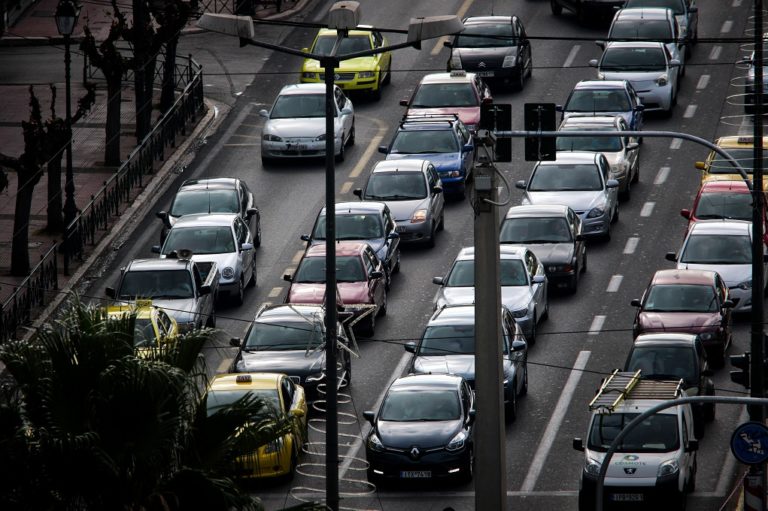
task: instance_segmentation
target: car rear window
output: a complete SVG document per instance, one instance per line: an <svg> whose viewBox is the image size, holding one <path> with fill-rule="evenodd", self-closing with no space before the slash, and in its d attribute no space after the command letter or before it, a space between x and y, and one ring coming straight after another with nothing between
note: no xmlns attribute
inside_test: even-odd
<svg viewBox="0 0 768 511"><path fill-rule="evenodd" d="M702 285L683 285L679 284L663 285L659 284L651 287L643 305L643 311L666 312L717 312L719 304L713 287Z"/></svg>
<svg viewBox="0 0 768 511"><path fill-rule="evenodd" d="M210 213L235 213L239 212L239 204L238 193L234 188L230 190L192 190L186 191L182 190L176 195L170 211L170 215L176 217L189 214Z"/></svg>
<svg viewBox="0 0 768 511"><path fill-rule="evenodd" d="M726 218L724 219L752 220L753 201L750 193L706 193L701 195L693 216L698 219L715 219Z"/></svg>
<svg viewBox="0 0 768 511"><path fill-rule="evenodd" d="M425 130L399 131L396 135L391 148L390 152L396 154L419 154L442 153L454 153L459 151L459 143L453 131L449 129L442 130Z"/></svg>
<svg viewBox="0 0 768 511"><path fill-rule="evenodd" d="M684 380L687 387L697 384L698 378L695 354L693 347L677 346L665 346L657 345L655 346L635 347L632 351L630 358L627 364L626 371L634 372L640 369L642 378L647 379Z"/></svg>
<svg viewBox="0 0 768 511"><path fill-rule="evenodd" d="M227 226L220 226L216 227L194 227L172 228L168 234L162 249L162 253L166 255L170 254L173 250L187 249L191 250L194 254L206 254L231 253L236 251L233 233L231 227Z"/></svg>
<svg viewBox="0 0 768 511"><path fill-rule="evenodd" d="M297 350L311 349L320 345L323 341L322 331L319 326L305 321L300 322L270 323L255 323L249 333L245 343L245 348L249 350L262 351Z"/></svg>
<svg viewBox="0 0 768 511"><path fill-rule="evenodd" d="M539 165L536 169L529 184L528 191L597 191L603 188L598 168L593 164L555 164L551 165Z"/></svg>
<svg viewBox="0 0 768 511"><path fill-rule="evenodd" d="M384 237L382 221L379 213L363 214L336 214L336 240L360 240L375 239ZM326 233L326 217L323 215L319 217L313 235L313 239L325 239Z"/></svg>
<svg viewBox="0 0 768 511"><path fill-rule="evenodd" d="M680 262L684 263L705 264L748 264L752 262L750 237L746 235L717 235L701 234L689 236L688 240L680 257Z"/></svg>
<svg viewBox="0 0 768 511"><path fill-rule="evenodd" d="M582 137L558 137L556 140L556 151L580 151L603 152L620 152L623 148L620 137L595 137L586 136ZM584 128L591 130L610 130L603 127L596 127L594 128ZM566 129L562 131L577 131L570 129Z"/></svg>
<svg viewBox="0 0 768 511"><path fill-rule="evenodd" d="M457 83L429 83L420 85L410 105L413 108L461 107L470 107L479 106L479 99L473 88L472 84L467 82L461 82Z"/></svg>
<svg viewBox="0 0 768 511"><path fill-rule="evenodd" d="M378 172L371 175L365 189L364 199L371 200L407 200L422 199L427 197L426 181L424 175L420 172Z"/></svg>
<svg viewBox="0 0 768 511"><path fill-rule="evenodd" d="M605 51L602 59L600 63L600 70L611 72L646 72L665 71L667 67L666 59L662 47L636 47L632 48L622 47L608 47Z"/></svg>
<svg viewBox="0 0 768 511"><path fill-rule="evenodd" d="M648 20L641 22L633 20L614 22L609 33L609 39L614 40L633 40L671 42L672 36L670 23L666 20Z"/></svg>
<svg viewBox="0 0 768 511"><path fill-rule="evenodd" d="M572 240L571 232L566 219L562 217L544 217L540 218L528 217L512 218L505 219L502 225L500 236L500 243L570 243Z"/></svg>
<svg viewBox="0 0 768 511"><path fill-rule="evenodd" d="M252 390L219 390L209 391L206 396L206 410L209 417L222 409L234 404L237 400L242 399L249 395L263 399L267 405L277 411L281 409L277 390L267 389L254 389Z"/></svg>
<svg viewBox="0 0 768 511"><path fill-rule="evenodd" d="M571 95L565 107L565 111L570 112L621 112L630 110L630 102L625 92L621 90L575 90Z"/></svg>

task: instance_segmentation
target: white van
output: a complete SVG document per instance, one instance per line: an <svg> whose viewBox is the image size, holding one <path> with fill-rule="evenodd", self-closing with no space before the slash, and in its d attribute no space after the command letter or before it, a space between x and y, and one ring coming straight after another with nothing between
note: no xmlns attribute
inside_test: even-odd
<svg viewBox="0 0 768 511"><path fill-rule="evenodd" d="M694 435L694 421L690 404L683 404L659 412L643 421L628 434L611 459L604 483L604 504L635 503L645 506L657 505L662 509L684 509L687 494L695 489L697 440ZM642 380L639 372L615 372L601 386L590 405L592 413L585 442L580 438L573 439L573 447L585 454L579 489L579 511L595 509L596 483L605 454L618 433L639 414L662 402L684 396L682 381L664 381Z"/></svg>

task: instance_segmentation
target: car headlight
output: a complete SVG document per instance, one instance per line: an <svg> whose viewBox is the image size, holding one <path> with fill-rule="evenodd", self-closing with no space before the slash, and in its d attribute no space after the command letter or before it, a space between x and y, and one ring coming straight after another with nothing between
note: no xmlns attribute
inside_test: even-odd
<svg viewBox="0 0 768 511"><path fill-rule="evenodd" d="M235 275L235 270L231 267L225 267L222 271L222 277L229 280L229 279L233 279Z"/></svg>
<svg viewBox="0 0 768 511"><path fill-rule="evenodd" d="M592 458L587 458L585 465L585 472L591 476L598 477L600 473L601 466L600 462Z"/></svg>
<svg viewBox="0 0 768 511"><path fill-rule="evenodd" d="M318 77L317 73L311 72L303 72L302 74L302 78L307 79L318 79Z"/></svg>
<svg viewBox="0 0 768 511"><path fill-rule="evenodd" d="M706 341L713 340L715 336L714 333L710 332L706 332L708 333L703 333L699 334L700 338L702 341Z"/></svg>
<svg viewBox="0 0 768 511"><path fill-rule="evenodd" d="M752 280L750 279L739 283L736 287L739 289L744 290L751 290L752 286Z"/></svg>
<svg viewBox="0 0 768 511"><path fill-rule="evenodd" d="M514 55L508 55L504 57L502 64L502 68L506 68L513 67L516 65L516 56Z"/></svg>
<svg viewBox="0 0 768 511"><path fill-rule="evenodd" d="M667 74L663 74L656 79L656 82L658 86L664 86L668 84L669 79Z"/></svg>
<svg viewBox="0 0 768 511"><path fill-rule="evenodd" d="M410 220L411 223L422 223L426 221L427 214L427 210L425 209L419 209L414 212Z"/></svg>
<svg viewBox="0 0 768 511"><path fill-rule="evenodd" d="M361 78L374 78L376 73L372 71L363 71L358 73L358 77Z"/></svg>
<svg viewBox="0 0 768 511"><path fill-rule="evenodd" d="M657 478L673 476L677 474L679 470L679 464L677 459L670 459L660 464L657 473Z"/></svg>
<svg viewBox="0 0 768 511"><path fill-rule="evenodd" d="M460 171L456 170L451 171L443 172L440 174L447 177L458 177L461 175Z"/></svg>
<svg viewBox="0 0 768 511"><path fill-rule="evenodd" d="M317 141L322 141L326 140L326 134L324 133L318 136L313 140Z"/></svg>
<svg viewBox="0 0 768 511"><path fill-rule="evenodd" d="M367 444L369 448L374 451L378 452L382 452L386 449L383 444L375 433L373 433L369 436Z"/></svg>
<svg viewBox="0 0 768 511"><path fill-rule="evenodd" d="M463 449L465 445L468 436L465 431L459 431L453 438L446 446L446 451L454 452Z"/></svg>
<svg viewBox="0 0 768 511"><path fill-rule="evenodd" d="M587 217L588 218L595 218L600 217L604 215L605 211L603 207L595 207L588 212Z"/></svg>
<svg viewBox="0 0 768 511"><path fill-rule="evenodd" d="M465 124L465 126L469 132L475 132L477 127L477 125L475 124Z"/></svg>
<svg viewBox="0 0 768 511"><path fill-rule="evenodd" d="M282 450L283 444L283 439L282 437L274 441L270 442L265 446L264 451L265 454L273 454L278 453Z"/></svg>
<svg viewBox="0 0 768 511"><path fill-rule="evenodd" d="M460 56L458 54L454 53L451 58L450 61L450 65L451 69L462 69L462 64Z"/></svg>
<svg viewBox="0 0 768 511"><path fill-rule="evenodd" d="M513 311L512 312L512 316L515 318L522 318L527 316L528 312L528 308L524 308Z"/></svg>
<svg viewBox="0 0 768 511"><path fill-rule="evenodd" d="M196 325L195 320L190 320L192 321L184 322L177 322L177 326L180 333L185 333L195 329Z"/></svg>
<svg viewBox="0 0 768 511"><path fill-rule="evenodd" d="M272 134L266 133L261 137L266 141L281 142L283 138Z"/></svg>

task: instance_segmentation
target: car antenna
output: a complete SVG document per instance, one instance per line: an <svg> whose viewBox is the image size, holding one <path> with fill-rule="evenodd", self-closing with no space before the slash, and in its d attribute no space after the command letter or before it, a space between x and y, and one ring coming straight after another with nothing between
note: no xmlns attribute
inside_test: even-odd
<svg viewBox="0 0 768 511"><path fill-rule="evenodd" d="M494 16L494 3L496 3L492 0L491 3L491 16Z"/></svg>
<svg viewBox="0 0 768 511"><path fill-rule="evenodd" d="M211 200L209 188L209 181L206 181L206 188L208 203L208 214L211 214Z"/></svg>

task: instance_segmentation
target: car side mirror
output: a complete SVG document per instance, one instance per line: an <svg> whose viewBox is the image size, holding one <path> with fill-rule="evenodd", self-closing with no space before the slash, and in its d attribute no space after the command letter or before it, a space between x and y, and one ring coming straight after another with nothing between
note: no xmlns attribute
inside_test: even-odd
<svg viewBox="0 0 768 511"><path fill-rule="evenodd" d="M116 293L115 289L111 287L107 287L105 290L105 293L107 297L114 299L116 298Z"/></svg>
<svg viewBox="0 0 768 511"><path fill-rule="evenodd" d="M669 63L670 67L680 67L681 63L680 60L676 59L671 59Z"/></svg>
<svg viewBox="0 0 768 511"><path fill-rule="evenodd" d="M370 278L373 279L379 279L384 277L384 273L381 271L374 271L370 273Z"/></svg>
<svg viewBox="0 0 768 511"><path fill-rule="evenodd" d="M672 262L677 262L677 254L674 252L669 252L665 254L665 259Z"/></svg>
<svg viewBox="0 0 768 511"><path fill-rule="evenodd" d="M693 452L697 451L699 447L698 440L692 440L694 439L690 440L689 440L688 444L686 447L685 451L688 452Z"/></svg>
<svg viewBox="0 0 768 511"><path fill-rule="evenodd" d="M526 341L517 338L512 341L511 346L511 351L514 352L518 352L525 351L527 347L527 345Z"/></svg>
<svg viewBox="0 0 768 511"><path fill-rule="evenodd" d="M700 161L696 161L694 165L696 169L701 170L706 170L706 166L705 162Z"/></svg>
<svg viewBox="0 0 768 511"><path fill-rule="evenodd" d="M615 188L616 188L620 185L619 184L618 180L613 179L609 179L606 183L606 188L610 189Z"/></svg>
<svg viewBox="0 0 768 511"><path fill-rule="evenodd" d="M403 99L399 101L399 104L402 106L408 107L409 105L409 100L407 99Z"/></svg>
<svg viewBox="0 0 768 511"><path fill-rule="evenodd" d="M246 217L249 218L250 218L258 213L258 209L256 208L248 208L246 211Z"/></svg>
<svg viewBox="0 0 768 511"><path fill-rule="evenodd" d="M639 307L641 306L641 302L640 299L632 299L630 303L630 305L635 307Z"/></svg>
<svg viewBox="0 0 768 511"><path fill-rule="evenodd" d="M546 277L543 275L535 275L532 280L533 283L536 284L541 284L545 282L546 281Z"/></svg>
<svg viewBox="0 0 768 511"><path fill-rule="evenodd" d="M373 411L364 411L363 413L363 417L372 425L374 425L375 421L375 412Z"/></svg>
<svg viewBox="0 0 768 511"><path fill-rule="evenodd" d="M519 189L525 190L526 188L526 181L522 180L515 182L515 187Z"/></svg>
<svg viewBox="0 0 768 511"><path fill-rule="evenodd" d="M393 240L391 239L397 239L400 237L399 233L395 232L391 232L387 235L387 239Z"/></svg>
<svg viewBox="0 0 768 511"><path fill-rule="evenodd" d="M161 249L160 245L153 245L151 248L151 252L156 254L160 254L161 253Z"/></svg>
<svg viewBox="0 0 768 511"><path fill-rule="evenodd" d="M444 41L443 46L447 48L452 48L453 46L452 42L448 41Z"/></svg>
<svg viewBox="0 0 768 511"><path fill-rule="evenodd" d="M378 146L378 152L383 154L387 154L388 152L388 146L384 145L380 145L382 146Z"/></svg>
<svg viewBox="0 0 768 511"><path fill-rule="evenodd" d="M362 190L361 188L357 188L353 190L353 194L362 200Z"/></svg>
<svg viewBox="0 0 768 511"><path fill-rule="evenodd" d="M474 150L474 146L471 144L464 144L462 148L462 153L466 153L471 152Z"/></svg>
<svg viewBox="0 0 768 511"><path fill-rule="evenodd" d="M199 292L200 296L211 294L212 290L210 285L204 285L200 287Z"/></svg>
<svg viewBox="0 0 768 511"><path fill-rule="evenodd" d="M269 118L269 112L265 109L261 109L259 112L259 116L263 117L264 118Z"/></svg>
<svg viewBox="0 0 768 511"><path fill-rule="evenodd" d="M635 150L639 148L639 144L635 142L630 142L632 143L627 144L626 148L628 152L629 151Z"/></svg>
<svg viewBox="0 0 768 511"><path fill-rule="evenodd" d="M163 223L167 228L171 228L169 217L168 213L165 211L159 211L156 213L156 217L163 221Z"/></svg>
<svg viewBox="0 0 768 511"><path fill-rule="evenodd" d="M405 351L412 353L416 353L416 343L413 341L408 341L404 346Z"/></svg>
<svg viewBox="0 0 768 511"><path fill-rule="evenodd" d="M595 44L602 49L606 48L605 47L605 41L601 40L597 40L596 39Z"/></svg>
<svg viewBox="0 0 768 511"><path fill-rule="evenodd" d="M288 273L287 273L282 276L283 280L288 282L292 282L293 277L292 274Z"/></svg>
<svg viewBox="0 0 768 511"><path fill-rule="evenodd" d="M467 419L466 420L467 424L470 424L474 422L476 418L476 410L473 408L468 411Z"/></svg>
<svg viewBox="0 0 768 511"><path fill-rule="evenodd" d="M765 253L763 256L763 262L768 262L768 253Z"/></svg>
<svg viewBox="0 0 768 511"><path fill-rule="evenodd" d="M307 234L302 234L300 237L301 240L307 242L311 241L310 240L310 236Z"/></svg>
<svg viewBox="0 0 768 511"><path fill-rule="evenodd" d="M644 105L640 104L633 109L637 112L643 112L645 109Z"/></svg>
<svg viewBox="0 0 768 511"><path fill-rule="evenodd" d="M575 237L576 241L584 241L585 239L584 235L582 234L577 234Z"/></svg>
<svg viewBox="0 0 768 511"><path fill-rule="evenodd" d="M240 345L241 339L236 337L233 337L232 339L231 337L229 342L231 347L239 347Z"/></svg>
<svg viewBox="0 0 768 511"><path fill-rule="evenodd" d="M484 104L488 105L489 104L493 104L493 98L487 96L482 99L481 103Z"/></svg>
<svg viewBox="0 0 768 511"><path fill-rule="evenodd" d="M735 302L733 300L729 299L727 300L725 300L722 305L722 308L732 308L735 306Z"/></svg>
<svg viewBox="0 0 768 511"><path fill-rule="evenodd" d="M691 215L691 211L688 209L681 209L680 214L683 218L690 219Z"/></svg>
<svg viewBox="0 0 768 511"><path fill-rule="evenodd" d="M573 438L572 443L572 445L575 450L583 452L584 451L584 447L583 440L580 438Z"/></svg>
<svg viewBox="0 0 768 511"><path fill-rule="evenodd" d="M432 193L435 194L439 194L443 193L443 189L441 186L437 185L431 188Z"/></svg>
<svg viewBox="0 0 768 511"><path fill-rule="evenodd" d="M246 251L255 249L253 243L244 243L240 245L241 252L242 251Z"/></svg>
<svg viewBox="0 0 768 511"><path fill-rule="evenodd" d="M444 281L444 278L442 277L433 277L432 282L433 283L439 285L443 285Z"/></svg>
<svg viewBox="0 0 768 511"><path fill-rule="evenodd" d="M563 112L564 108L563 105L556 105L555 110L558 112Z"/></svg>
<svg viewBox="0 0 768 511"><path fill-rule="evenodd" d="M341 114L344 115L349 115L353 114L353 112L352 108L348 107L344 107L341 111Z"/></svg>
<svg viewBox="0 0 768 511"><path fill-rule="evenodd" d="M698 7L696 6L691 6L688 8L688 12L691 13L697 13L698 11Z"/></svg>
<svg viewBox="0 0 768 511"><path fill-rule="evenodd" d="M305 410L298 408L293 408L295 409L291 409L289 413L294 417L299 418L303 418L305 414Z"/></svg>
<svg viewBox="0 0 768 511"><path fill-rule="evenodd" d="M598 60L596 59L590 59L588 63L590 67L598 67Z"/></svg>

